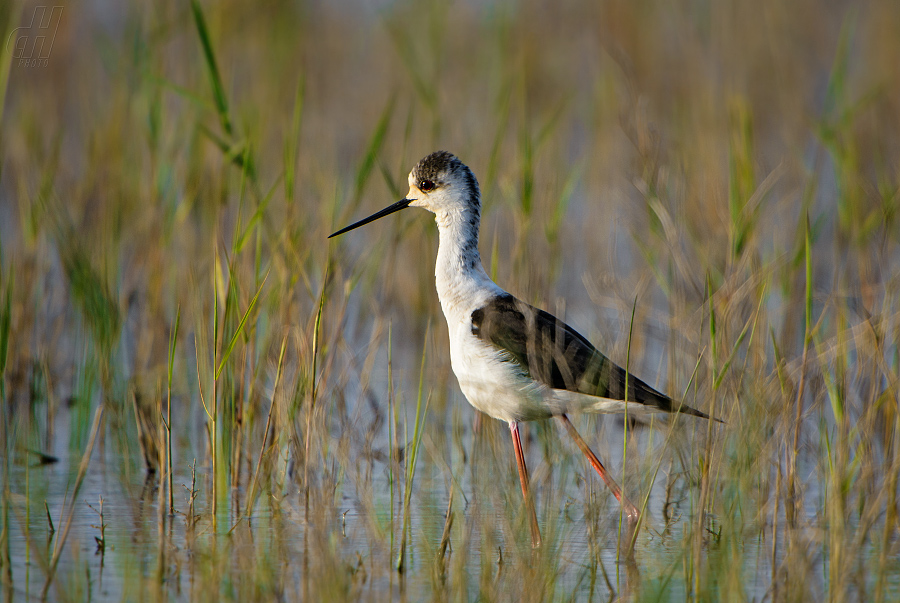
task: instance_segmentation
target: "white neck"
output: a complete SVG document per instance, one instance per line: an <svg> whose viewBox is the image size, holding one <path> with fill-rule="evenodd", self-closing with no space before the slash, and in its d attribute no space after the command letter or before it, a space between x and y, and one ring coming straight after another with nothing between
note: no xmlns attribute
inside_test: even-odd
<svg viewBox="0 0 900 603"><path fill-rule="evenodd" d="M444 314L450 322L454 316L457 320L468 316L487 299L503 292L486 273L483 267L478 249L478 236L480 220L477 209L467 206L463 208L455 208L438 211L435 218L439 229L439 248L437 256L435 273L437 290Z"/></svg>

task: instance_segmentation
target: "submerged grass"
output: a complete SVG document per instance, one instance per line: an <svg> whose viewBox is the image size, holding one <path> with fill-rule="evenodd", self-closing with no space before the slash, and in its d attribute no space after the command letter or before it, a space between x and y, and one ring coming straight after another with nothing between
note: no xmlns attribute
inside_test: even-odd
<svg viewBox="0 0 900 603"><path fill-rule="evenodd" d="M899 6L889 0L823 10L814 3L744 2L677 7L666 2L426 4L190 2L66 7L46 65L22 66L13 45L0 54L0 350L2 489L0 510L0 583L7 599L388 600L896 600L900 595L898 476L900 472L900 141ZM482 178L484 263L498 283L530 302L562 315L634 375L725 421L723 426L686 417L654 418L652 427L619 418L571 417L644 513L640 531L621 540L616 502L550 422L521 427L545 546L533 552L506 429L467 407L450 370L446 328L432 287L436 236L430 217L411 212L328 243L334 228L404 195L405 173L419 157L440 147L455 151ZM0 30L7 38L35 9L18 3L0 8ZM103 500L99 550L97 516L83 500Z"/></svg>

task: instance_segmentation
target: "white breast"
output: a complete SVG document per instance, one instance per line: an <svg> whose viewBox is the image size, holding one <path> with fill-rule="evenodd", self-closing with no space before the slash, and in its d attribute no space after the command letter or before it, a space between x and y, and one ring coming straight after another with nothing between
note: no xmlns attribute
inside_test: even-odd
<svg viewBox="0 0 900 603"><path fill-rule="evenodd" d="M502 352L476 338L471 331L471 320L458 322L450 335L451 364L461 389L469 402L477 409L495 418L506 421L515 420L531 420L551 416L543 408L544 388L522 374L514 363L503 360Z"/></svg>

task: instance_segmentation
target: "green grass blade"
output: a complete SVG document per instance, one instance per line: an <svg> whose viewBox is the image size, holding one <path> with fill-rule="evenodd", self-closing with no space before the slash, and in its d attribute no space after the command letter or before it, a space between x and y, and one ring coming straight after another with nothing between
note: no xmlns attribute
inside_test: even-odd
<svg viewBox="0 0 900 603"><path fill-rule="evenodd" d="M268 277L267 273L254 296L250 302L231 338L228 344L222 353L215 375L215 379L218 379L227 360L230 356L236 344L238 339L243 332L245 326L250 314L253 310L256 304Z"/></svg>
<svg viewBox="0 0 900 603"><path fill-rule="evenodd" d="M15 30L10 31L4 30L2 33L2 40L3 44L0 48L0 141L3 141L3 125L5 122L3 119L5 105L6 93L8 86L10 73L13 61L14 45L10 43L13 34ZM22 3L14 2L12 4L13 8L8 15L10 29L14 25L19 22L21 15ZM2 174L3 162L0 162L0 174Z"/></svg>
<svg viewBox="0 0 900 603"><path fill-rule="evenodd" d="M198 130L219 148L223 154L227 162L242 170L246 170L247 175L253 180L255 180L255 173L247 142L243 140L239 140L231 142L223 138L202 124L198 124Z"/></svg>
<svg viewBox="0 0 900 603"><path fill-rule="evenodd" d="M755 324L755 320L748 319L742 331L732 347L728 357L722 367L722 368L717 371L713 387L713 391L718 390L720 385L738 350L742 344L750 328L750 326Z"/></svg>
<svg viewBox="0 0 900 603"><path fill-rule="evenodd" d="M377 162L377 158L383 146L393 113L395 105L395 98L392 96L388 101L383 110L368 144L361 163L357 171L355 181L355 188L353 202L354 206L358 203L370 175Z"/></svg>
<svg viewBox="0 0 900 603"><path fill-rule="evenodd" d="M191 0L191 7L194 21L201 44L212 88L216 108L223 130L230 137L234 135L226 96L222 80L213 49L211 38L201 6L197 0Z"/></svg>
<svg viewBox="0 0 900 603"><path fill-rule="evenodd" d="M278 178L257 206L257 208L251 218L235 240L233 247L233 254L239 254L245 246L254 227L261 222L263 216L278 186L281 182L281 178Z"/></svg>

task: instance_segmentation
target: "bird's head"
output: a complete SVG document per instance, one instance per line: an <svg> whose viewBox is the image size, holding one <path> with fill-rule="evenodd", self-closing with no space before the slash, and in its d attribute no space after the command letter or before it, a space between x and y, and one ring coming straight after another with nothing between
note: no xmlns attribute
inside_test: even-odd
<svg viewBox="0 0 900 603"><path fill-rule="evenodd" d="M466 209L473 209L480 214L480 193L477 181L471 170L454 155L445 151L437 151L420 160L410 173L408 179L410 188L406 198L410 200L410 206L421 207L437 214L443 211L458 211Z"/></svg>
<svg viewBox="0 0 900 603"><path fill-rule="evenodd" d="M364 219L333 233L330 238L362 226L380 218L411 206L424 208L436 214L461 213L468 210L476 227L480 216L480 190L476 179L471 170L454 155L445 151L438 151L428 155L419 161L408 176L410 189L405 198Z"/></svg>

